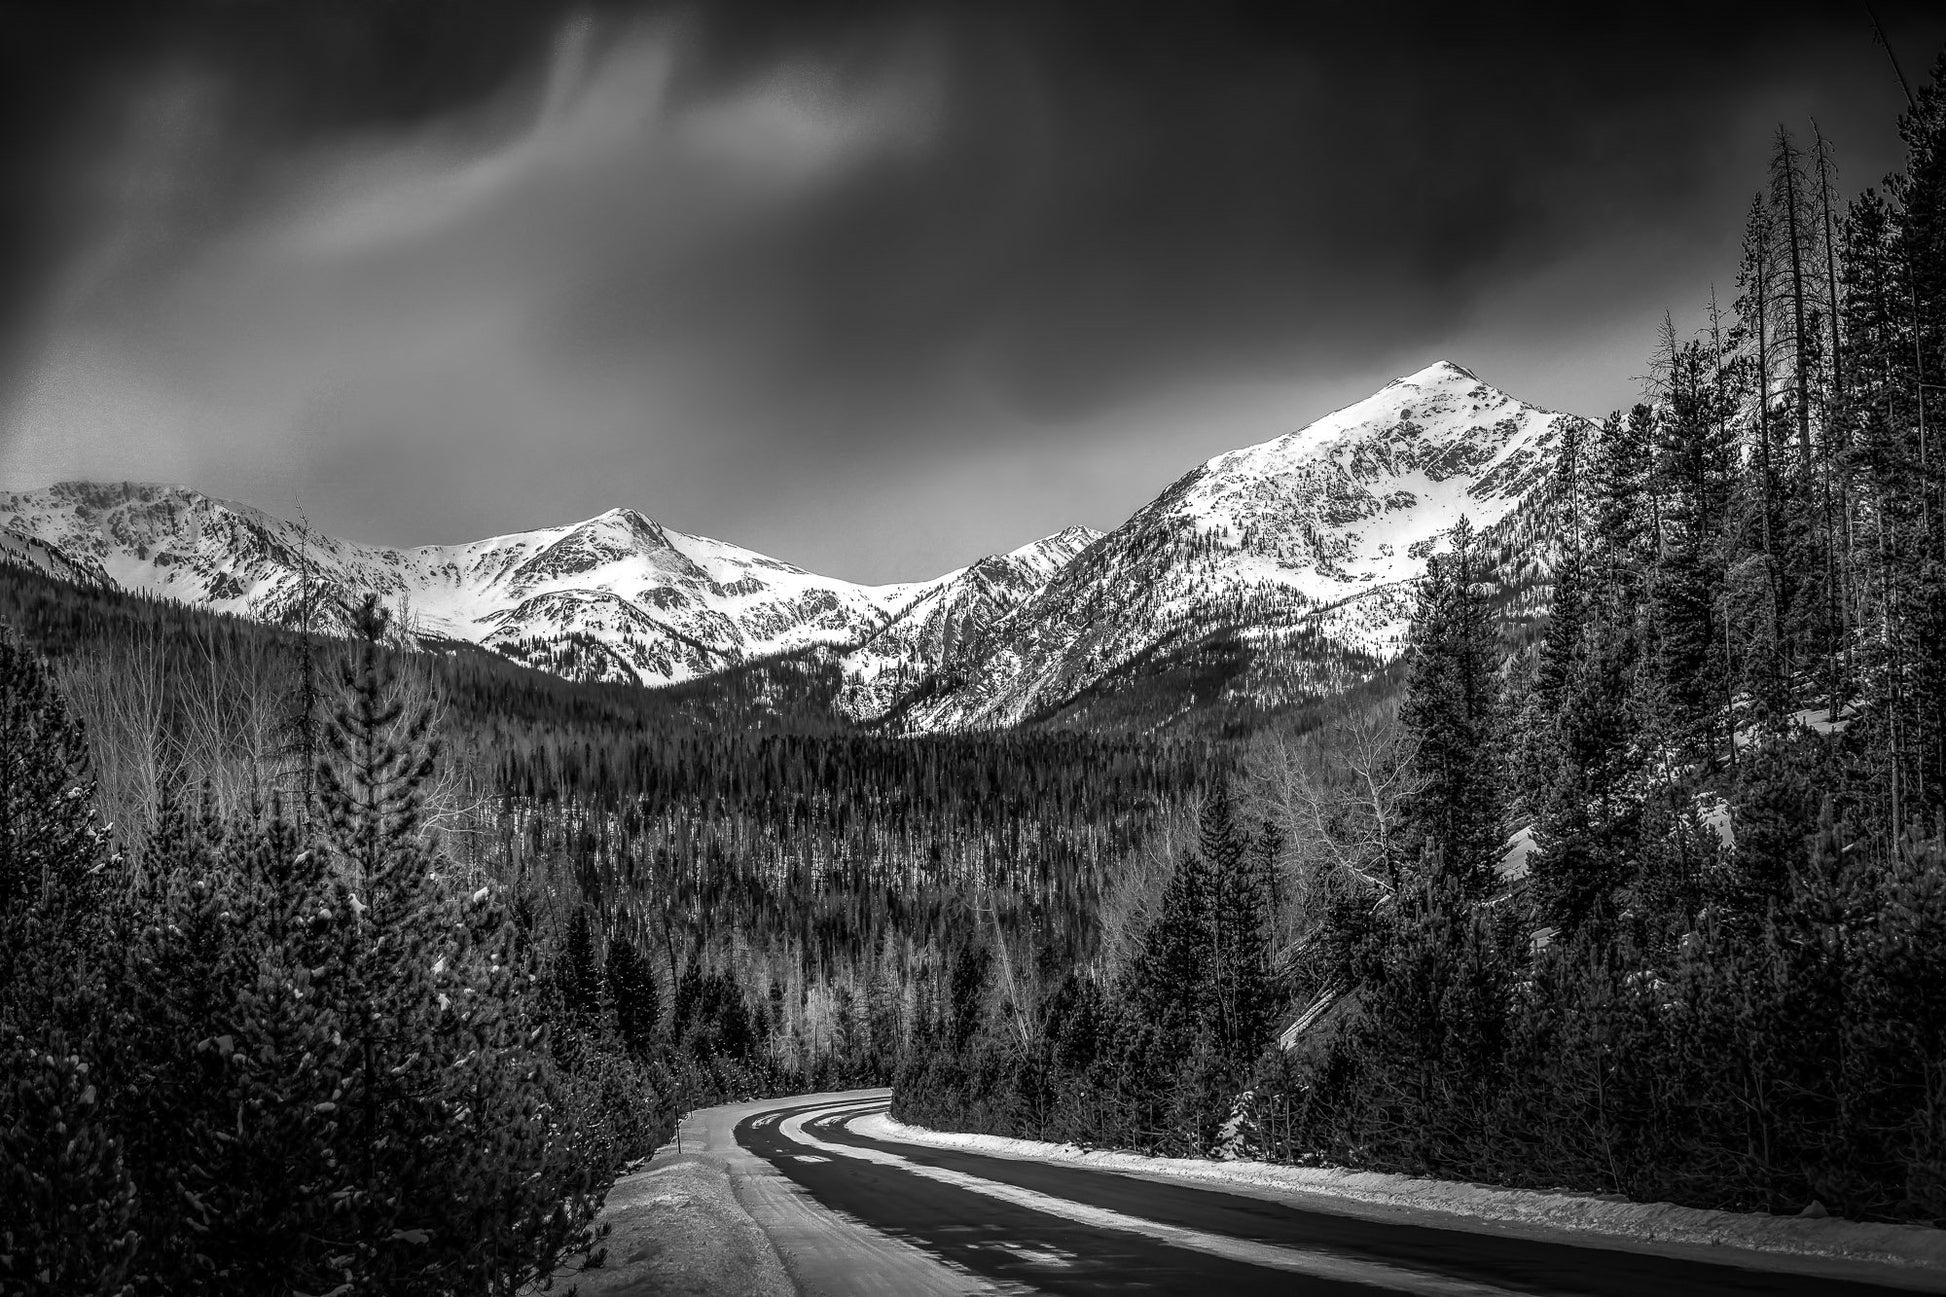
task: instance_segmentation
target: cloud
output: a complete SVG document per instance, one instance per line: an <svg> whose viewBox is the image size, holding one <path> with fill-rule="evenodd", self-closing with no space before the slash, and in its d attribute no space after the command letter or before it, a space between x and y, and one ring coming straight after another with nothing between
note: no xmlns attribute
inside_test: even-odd
<svg viewBox="0 0 1946 1297"><path fill-rule="evenodd" d="M658 380L679 392L694 353L675 328L660 344L586 359L562 338L587 297L654 297L690 263L733 259L739 239L861 167L923 147L937 108L923 49L860 78L800 59L700 94L681 87L686 38L673 23L633 27L596 47L585 23L563 29L532 111L509 127L500 102L396 132L339 138L276 166L246 214L213 230L165 267L114 251L173 214L139 203L126 230L79 264L12 421L20 430L4 467L9 478L110 471L198 479L241 455L266 475L412 442L415 460L502 455L523 441L565 438L596 454L636 449L679 469L696 449L651 427L657 402L641 387ZM119 164L133 174L163 168L180 130L132 137ZM181 96L168 82L154 90L157 109Z"/></svg>

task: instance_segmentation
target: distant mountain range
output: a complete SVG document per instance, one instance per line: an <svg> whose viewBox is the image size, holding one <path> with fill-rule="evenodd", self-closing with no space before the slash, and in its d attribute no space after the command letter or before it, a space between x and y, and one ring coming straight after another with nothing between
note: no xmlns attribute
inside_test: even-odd
<svg viewBox="0 0 1946 1297"><path fill-rule="evenodd" d="M1264 712L1356 685L1397 652L1425 558L1463 513L1498 542L1511 579L1544 571L1544 485L1566 422L1579 420L1522 403L1443 361L1284 437L1220 455L1189 472L1109 534L1078 526L925 582L868 587L822 576L728 543L665 529L633 509L461 545L390 549L324 536L251 507L175 486L74 482L0 496L0 557L69 580L155 595L288 626L300 619L307 580L322 629L343 633L348 609L374 591L430 646L467 642L571 679L671 685L781 659L813 660L839 682L830 704L849 718L903 733L987 729L1054 717L1127 710L1126 696L1144 700L1122 723L1152 729L1184 711L1220 705Z"/></svg>

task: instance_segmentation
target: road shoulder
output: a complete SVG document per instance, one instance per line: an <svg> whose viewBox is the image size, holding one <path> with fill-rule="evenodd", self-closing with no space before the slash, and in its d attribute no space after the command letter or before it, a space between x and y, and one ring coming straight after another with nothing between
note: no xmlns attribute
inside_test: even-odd
<svg viewBox="0 0 1946 1297"><path fill-rule="evenodd" d="M1436 1228L1478 1230L1550 1242L1648 1252L1677 1258L1894 1285L1923 1291L1946 1292L1946 1231L1918 1226L1744 1214L1364 1172L1201 1159L1158 1158L1003 1137L936 1131L906 1124L880 1113L852 1120L849 1129L864 1137L1043 1163L1056 1163L1276 1201L1298 1208Z"/></svg>

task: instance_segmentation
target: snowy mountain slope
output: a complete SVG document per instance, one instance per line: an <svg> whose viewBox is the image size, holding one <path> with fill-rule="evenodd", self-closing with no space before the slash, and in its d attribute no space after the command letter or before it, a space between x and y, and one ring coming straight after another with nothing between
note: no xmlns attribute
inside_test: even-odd
<svg viewBox="0 0 1946 1297"><path fill-rule="evenodd" d="M826 578L728 543L668 530L634 510L458 545L389 550L319 535L255 509L174 486L72 483L0 496L0 553L52 572L284 624L298 621L307 577L326 630L344 631L346 610L373 591L428 640L469 641L567 678L663 685L710 679L755 663L799 662L842 716L906 733L992 728L1032 721L1151 729L1213 710L1245 720L1360 686L1398 652L1425 560L1464 512L1485 536L1507 586L1541 598L1552 532L1546 479L1564 427L1580 420L1525 404L1443 361L1288 435L1217 456L1185 475L1110 534L1076 527L926 582L871 587Z"/></svg>
<svg viewBox="0 0 1946 1297"><path fill-rule="evenodd" d="M981 657L939 677L899 719L902 729L926 731L1006 726L1049 713L1139 661L1155 663L1218 640L1247 648L1257 661L1225 688L1283 691L1293 700L1337 688L1365 667L1335 671L1333 658L1378 661L1397 653L1411 608L1411 586L1428 556L1463 513L1480 529L1500 529L1546 479L1565 421L1577 419L1525 405L1450 362L1440 362L1284 437L1217 456L1179 480L1120 527L1094 543L992 629Z"/></svg>
<svg viewBox="0 0 1946 1297"><path fill-rule="evenodd" d="M15 530L0 530L0 562L11 563L36 570L59 579L85 586L112 587L114 583L99 565L91 560L78 562L52 544Z"/></svg>
<svg viewBox="0 0 1946 1297"><path fill-rule="evenodd" d="M258 510L175 486L66 483L36 491L0 495L0 527L55 547L75 562L95 564L118 587L288 625L298 620L307 570L325 630L345 630L345 611L368 591L407 613L420 634L478 643L573 678L664 684L706 675L748 659L820 646L851 647L884 625L910 601L911 585L868 587L822 577L724 542L667 530L633 510L614 510L586 521L452 546L388 549L318 535Z"/></svg>
<svg viewBox="0 0 1946 1297"><path fill-rule="evenodd" d="M963 669L983 656L991 629L1009 612L1039 592L1063 568L1104 533L1078 525L1004 554L987 556L964 568L925 584L907 607L882 629L839 661L846 682L837 702L841 712L859 721L882 718L926 676Z"/></svg>

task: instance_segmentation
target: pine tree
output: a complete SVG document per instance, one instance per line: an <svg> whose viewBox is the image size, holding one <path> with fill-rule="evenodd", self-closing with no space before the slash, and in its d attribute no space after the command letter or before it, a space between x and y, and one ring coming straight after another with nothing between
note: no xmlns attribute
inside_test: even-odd
<svg viewBox="0 0 1946 1297"><path fill-rule="evenodd" d="M1113 1082L1129 1112L1130 1136L1143 1147L1197 1155L1205 1144L1203 1098L1216 1063L1211 1045L1213 1009L1209 970L1213 934L1210 870L1200 850L1181 853L1160 896L1160 904L1115 992L1118 1022L1114 1033L1119 1066Z"/></svg>
<svg viewBox="0 0 1946 1297"><path fill-rule="evenodd" d="M101 912L109 863L86 775L86 744L38 662L9 639L0 638L0 1289L27 1294L122 1294L138 1247L135 1188L102 1085L103 1064L115 1047L103 1011L110 995L111 956Z"/></svg>
<svg viewBox="0 0 1946 1297"><path fill-rule="evenodd" d="M344 871L337 900L357 917L342 928L339 983L331 991L345 1018L342 1045L328 1065L340 1068L340 1089L321 1135L350 1151L351 1188L342 1205L346 1282L394 1293L442 1292L452 1285L544 1274L563 1250L578 1243L607 1181L612 1137L587 1127L549 1069L527 998L535 978L515 949L516 930L489 888L463 899L449 891L419 822L424 783L435 765L429 709L406 715L381 646L385 619L369 596L353 621L361 640L340 673L344 696L327 729L317 788L327 841Z"/></svg>
<svg viewBox="0 0 1946 1297"><path fill-rule="evenodd" d="M1273 867L1278 848L1273 828L1247 836L1235 821L1228 793L1220 790L1206 798L1200 832L1200 853L1208 871L1210 947L1206 968L1218 1057L1229 1082L1238 1087L1251 1062L1268 1044L1272 1016L1277 1008L1271 963L1270 934Z"/></svg>
<svg viewBox="0 0 1946 1297"><path fill-rule="evenodd" d="M1553 577L1548 624L1543 639L1534 692L1544 713L1558 712L1560 698L1575 670L1582 648L1588 596L1583 523L1582 429L1579 423L1569 423L1564 430L1548 490L1561 529Z"/></svg>
<svg viewBox="0 0 1946 1297"><path fill-rule="evenodd" d="M1773 553L1773 511L1777 490L1777 473L1772 452L1772 414L1771 397L1774 356L1771 333L1771 317L1776 296L1773 290L1777 241L1773 212L1762 192L1755 197L1747 219L1737 280L1742 291L1734 303L1737 319L1732 335L1733 346L1746 347L1755 387L1755 403L1751 421L1751 437L1758 474L1754 492L1757 510L1759 548L1767 561Z"/></svg>
<svg viewBox="0 0 1946 1297"><path fill-rule="evenodd" d="M992 960L991 951L978 941L967 941L958 946L951 964L947 998L943 1007L948 1017L948 1039L954 1054L963 1054L980 1032L985 1018L985 1000Z"/></svg>
<svg viewBox="0 0 1946 1297"><path fill-rule="evenodd" d="M1727 569L1725 535L1736 478L1735 446L1729 420L1732 400L1700 341L1674 346L1656 429L1654 476L1666 505L1667 538L1655 561L1649 622L1654 627L1653 654L1642 692L1644 723L1687 759L1713 766L1722 750L1728 717L1724 708L1730 683L1722 676L1726 657L1718 609Z"/></svg>
<svg viewBox="0 0 1946 1297"><path fill-rule="evenodd" d="M382 646L387 619L375 596L368 596L351 621L358 640L355 652L340 665L341 704L322 732L325 754L316 771L325 837L351 868L354 884L366 894L360 908L377 908L374 921L386 927L412 913L423 895L426 855L419 841L424 785L436 766L438 741L431 731L432 709L423 707L407 717Z"/></svg>
<svg viewBox="0 0 1946 1297"><path fill-rule="evenodd" d="M601 965L588 908L584 906L577 907L570 921L555 975L563 1005L572 1028L586 1036L600 1031L602 1016L602 992Z"/></svg>
<svg viewBox="0 0 1946 1297"><path fill-rule="evenodd" d="M1503 783L1498 765L1499 659L1496 629L1486 587L1488 577L1471 524L1463 516L1452 535L1452 551L1431 558L1420 589L1408 652L1407 693L1400 720L1417 739L1415 762L1426 780L1407 810L1426 867L1459 879L1463 891L1482 893L1490 885L1502 844Z"/></svg>
<svg viewBox="0 0 1946 1297"><path fill-rule="evenodd" d="M1546 489L1546 499L1557 529L1556 548L1551 564L1548 616L1511 739L1516 773L1510 795L1522 815L1530 821L1538 819L1548 791L1560 778L1561 764L1559 721L1569 690L1581 669L1588 626L1590 589L1585 541L1582 427L1577 422L1566 425Z"/></svg>
<svg viewBox="0 0 1946 1297"><path fill-rule="evenodd" d="M1818 338L1813 322L1818 307L1811 299L1815 281L1807 265L1814 222L1810 187L1804 172L1802 154L1788 131L1780 125L1776 134L1770 168L1770 199L1776 215L1775 230L1780 237L1782 302L1786 308L1778 333L1790 367L1791 412L1796 426L1798 464L1796 468L1801 491L1808 487L1813 452L1811 435L1812 385L1816 381Z"/></svg>
<svg viewBox="0 0 1946 1297"><path fill-rule="evenodd" d="M632 941L618 937L610 940L605 972L607 995L614 1008L618 1033L624 1047L632 1057L639 1059L647 1057L655 1039L660 1016L659 991L648 961Z"/></svg>

